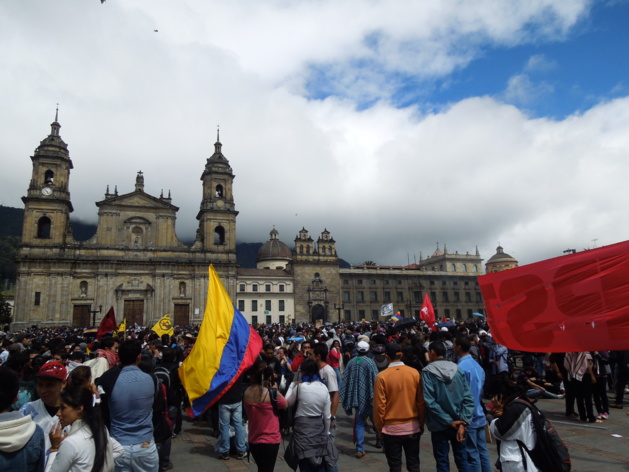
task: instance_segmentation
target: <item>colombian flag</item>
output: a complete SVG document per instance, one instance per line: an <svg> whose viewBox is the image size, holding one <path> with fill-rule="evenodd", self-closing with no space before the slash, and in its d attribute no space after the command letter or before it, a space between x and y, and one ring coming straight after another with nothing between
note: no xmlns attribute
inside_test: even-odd
<svg viewBox="0 0 629 472"><path fill-rule="evenodd" d="M191 402L193 415L198 416L215 403L225 393L244 371L251 367L262 349L262 339L249 325L242 314L234 307L229 296L212 265L210 265L207 301L203 321L194 347L179 369L179 376Z"/></svg>

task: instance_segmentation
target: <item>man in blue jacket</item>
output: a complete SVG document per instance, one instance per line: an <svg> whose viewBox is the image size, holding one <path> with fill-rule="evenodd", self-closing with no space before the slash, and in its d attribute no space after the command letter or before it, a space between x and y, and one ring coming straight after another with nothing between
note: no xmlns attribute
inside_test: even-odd
<svg viewBox="0 0 629 472"><path fill-rule="evenodd" d="M433 452L437 465L437 472L449 472L449 448L452 447L455 462L459 472L469 472L467 454L465 445L466 429L473 421L474 401L463 371L459 370L456 364L445 359L446 349L443 343L438 340L429 345L429 356L430 364L422 370L423 391L426 407L426 425L431 432Z"/></svg>
<svg viewBox="0 0 629 472"><path fill-rule="evenodd" d="M471 391L474 402L473 418L466 431L466 439L465 444L470 472L492 472L492 467L487 448L485 431L486 419L482 403L482 394L485 378L485 373L483 369L470 354L472 344L468 335L461 335L455 339L454 350L458 359L458 367L464 374Z"/></svg>

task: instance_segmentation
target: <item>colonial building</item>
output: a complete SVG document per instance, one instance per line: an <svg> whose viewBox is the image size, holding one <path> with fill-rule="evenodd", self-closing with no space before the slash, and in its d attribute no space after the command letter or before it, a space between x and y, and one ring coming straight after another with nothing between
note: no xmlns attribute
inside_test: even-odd
<svg viewBox="0 0 629 472"><path fill-rule="evenodd" d="M144 192L144 175L138 171L133 191L118 195L117 186L112 194L108 187L103 200L96 203L98 210L97 232L89 241L81 242L74 240L69 218L73 210L70 195L70 172L73 167L67 145L59 135L60 125L56 116L49 134L35 150L32 160L32 177L23 201L25 206L22 241L17 258L17 278L13 329L17 329L35 324L89 326L113 305L118 320L127 319L128 323L151 324L167 313L171 313L176 324L199 323L203 317L208 285L208 264L213 264L233 298L236 291L237 270L236 253L236 215L232 185L235 177L217 139L213 155L208 159L201 175L202 199L197 217L199 224L194 244L187 246L177 239L175 228L177 209L169 195L152 196Z"/></svg>
<svg viewBox="0 0 629 472"><path fill-rule="evenodd" d="M380 309L382 305L393 303L393 312L398 312L405 317L413 316L418 318L425 294L430 296L437 318L460 319L472 318L474 313L484 313L483 301L476 277L482 274L482 260L477 248L475 254L449 253L445 245L443 252L438 248L432 255L424 259L420 254L420 263L406 266L360 266L340 270L342 297L342 304L339 308L337 320L373 320L380 319Z"/></svg>
<svg viewBox="0 0 629 472"><path fill-rule="evenodd" d="M238 268L238 281L237 304L238 309L247 319L251 324L266 323L289 323L295 320L295 307L294 280L291 268L292 262L292 251L288 246L279 240L277 230L273 229L270 234L270 239L258 250L256 269Z"/></svg>

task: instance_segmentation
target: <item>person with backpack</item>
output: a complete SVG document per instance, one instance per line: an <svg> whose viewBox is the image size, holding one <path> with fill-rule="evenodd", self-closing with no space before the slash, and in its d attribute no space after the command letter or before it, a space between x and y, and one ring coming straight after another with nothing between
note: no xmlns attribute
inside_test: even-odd
<svg viewBox="0 0 629 472"><path fill-rule="evenodd" d="M550 423L546 420L544 416L517 385L498 377L487 384L486 393L492 397L491 402L497 416L490 424L490 431L497 440L499 468L502 472L570 472L571 464L567 448Z"/></svg>
<svg viewBox="0 0 629 472"><path fill-rule="evenodd" d="M182 402L183 392L178 373L179 364L176 360L175 356L175 352L172 348L165 347L162 351L162 358L158 362L154 372L157 378L166 386L168 399L168 413L169 417L173 422L173 436L179 434L182 428L182 410L181 406Z"/></svg>

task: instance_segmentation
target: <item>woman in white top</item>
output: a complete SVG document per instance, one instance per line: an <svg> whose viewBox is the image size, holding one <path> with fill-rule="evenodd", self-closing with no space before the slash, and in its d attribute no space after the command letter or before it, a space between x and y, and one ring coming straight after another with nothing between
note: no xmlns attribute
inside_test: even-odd
<svg viewBox="0 0 629 472"><path fill-rule="evenodd" d="M338 458L338 452L328 434L330 422L330 396L326 385L320 380L318 375L319 371L316 362L311 359L305 359L300 366L301 376L301 383L293 382L285 397L290 408L296 405L294 419L293 434L288 447L285 452L285 459L288 465L295 471L298 465L301 472L324 472L327 467L336 465Z"/></svg>
<svg viewBox="0 0 629 472"><path fill-rule="evenodd" d="M122 454L123 448L118 442L109 437L107 430L103 423L99 405L95 403L95 397L90 390L82 386L73 386L62 390L61 395L61 403L57 414L60 422L50 431L51 448L46 467L46 472L109 472L114 470L114 459ZM62 430L70 425L69 434Z"/></svg>

